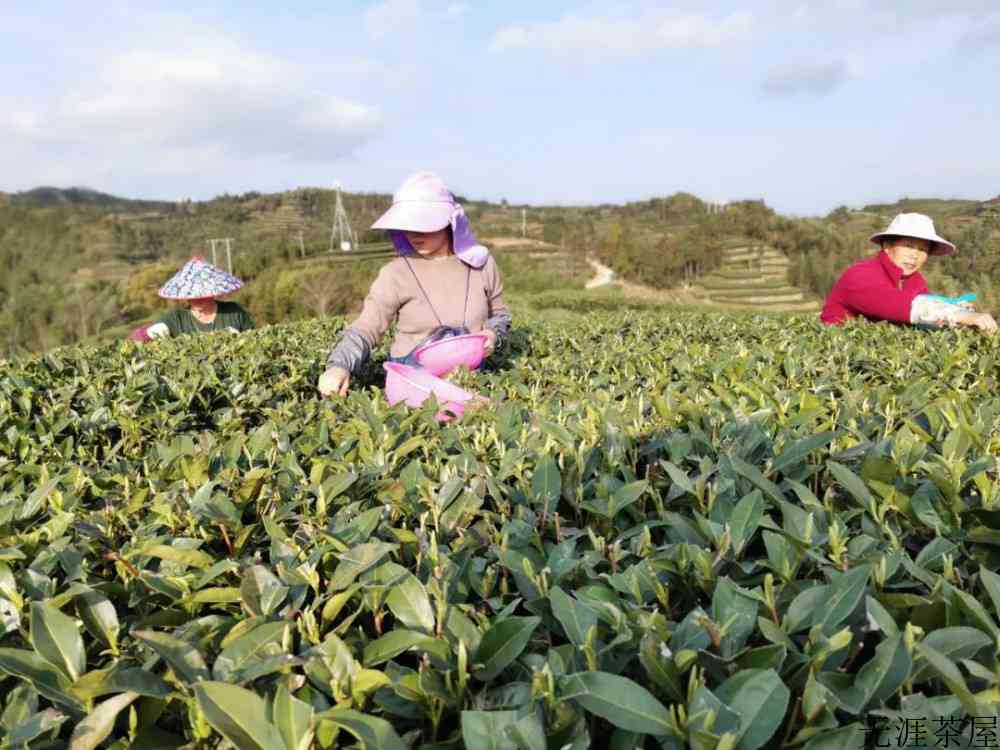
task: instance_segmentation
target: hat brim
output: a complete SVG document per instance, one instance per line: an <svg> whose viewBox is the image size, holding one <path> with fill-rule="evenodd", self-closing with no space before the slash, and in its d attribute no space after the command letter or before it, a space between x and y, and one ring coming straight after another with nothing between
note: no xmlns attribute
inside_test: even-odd
<svg viewBox="0 0 1000 750"><path fill-rule="evenodd" d="M433 232L441 230L450 225L454 206L449 202L401 201L393 204L371 227L373 229L424 232Z"/></svg>
<svg viewBox="0 0 1000 750"><path fill-rule="evenodd" d="M239 289L233 289L235 290L221 292L212 294L199 294L192 296L186 296L158 293L158 296L166 300L179 301L192 301L214 299L220 299L233 293Z"/></svg>
<svg viewBox="0 0 1000 750"><path fill-rule="evenodd" d="M936 235L930 236L903 234L896 232L880 232L870 236L870 242L877 244L886 239L894 237L908 237L925 240L931 243L931 249L928 255L943 256L953 255L957 249L955 245Z"/></svg>

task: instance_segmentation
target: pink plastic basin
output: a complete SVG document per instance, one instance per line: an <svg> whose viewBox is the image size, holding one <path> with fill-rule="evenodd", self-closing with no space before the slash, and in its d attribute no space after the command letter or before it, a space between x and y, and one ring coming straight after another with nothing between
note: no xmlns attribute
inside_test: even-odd
<svg viewBox="0 0 1000 750"><path fill-rule="evenodd" d="M442 407L437 416L438 421L449 421L453 416L462 417L468 401L487 401L483 397L467 391L437 377L425 370L398 363L387 362L383 365L387 373L385 392L391 406L403 401L411 407L420 407L433 393Z"/></svg>
<svg viewBox="0 0 1000 750"><path fill-rule="evenodd" d="M484 359L487 335L482 333L475 333L446 338L426 345L416 350L414 355L418 363L432 374L438 376L442 376L463 365L471 369L477 369Z"/></svg>

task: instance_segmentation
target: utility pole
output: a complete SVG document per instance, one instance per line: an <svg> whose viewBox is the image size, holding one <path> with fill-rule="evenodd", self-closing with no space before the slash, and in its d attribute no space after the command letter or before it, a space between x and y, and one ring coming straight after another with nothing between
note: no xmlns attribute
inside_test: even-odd
<svg viewBox="0 0 1000 750"><path fill-rule="evenodd" d="M522 214L521 231L522 237L526 237L526 209L522 208Z"/></svg>
<svg viewBox="0 0 1000 750"><path fill-rule="evenodd" d="M305 251L303 231L300 229L298 237L300 248L300 253L302 258L305 258Z"/></svg>
<svg viewBox="0 0 1000 750"><path fill-rule="evenodd" d="M231 244L234 238L227 237L225 238L213 238L207 240L211 249L212 261L212 265L219 267L217 251L217 245L225 245L228 272L232 274L232 259Z"/></svg>

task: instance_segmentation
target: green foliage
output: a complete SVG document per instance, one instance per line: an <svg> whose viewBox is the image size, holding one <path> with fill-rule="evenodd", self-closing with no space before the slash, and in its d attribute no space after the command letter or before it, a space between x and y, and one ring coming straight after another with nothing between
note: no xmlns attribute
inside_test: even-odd
<svg viewBox="0 0 1000 750"><path fill-rule="evenodd" d="M1000 343L961 331L924 332L864 324L829 331L805 318L659 311L592 312L567 325L530 317L512 333L509 350L466 379L494 404L449 425L435 422L436 408L387 407L372 364L346 399L320 401L314 391L323 353L344 324L339 320L272 327L250 333L56 351L0 364L0 611L0 747L214 746L225 738L239 748L428 747L818 747L860 737L856 726L874 715L926 719L992 712L998 700L1000 485L1000 407L995 396Z"/></svg>

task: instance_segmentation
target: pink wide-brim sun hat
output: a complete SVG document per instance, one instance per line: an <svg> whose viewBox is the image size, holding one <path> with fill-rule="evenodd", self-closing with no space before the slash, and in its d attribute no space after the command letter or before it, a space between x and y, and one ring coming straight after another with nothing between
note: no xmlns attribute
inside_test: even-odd
<svg viewBox="0 0 1000 750"><path fill-rule="evenodd" d="M487 261L489 253L477 240L462 207L438 176L430 172L419 172L407 178L393 196L393 204L370 228L384 230L388 232L398 254L407 256L416 252L405 236L405 232L435 232L451 226L454 253L462 261L475 268L481 268Z"/></svg>
<svg viewBox="0 0 1000 750"><path fill-rule="evenodd" d="M870 236L870 242L877 244L890 237L907 237L926 240L931 243L930 255L950 255L956 252L956 246L937 234L933 221L930 217L919 213L900 213L894 217L889 226L883 231Z"/></svg>

